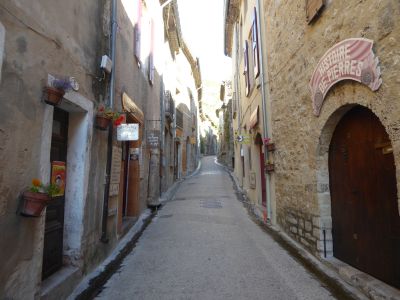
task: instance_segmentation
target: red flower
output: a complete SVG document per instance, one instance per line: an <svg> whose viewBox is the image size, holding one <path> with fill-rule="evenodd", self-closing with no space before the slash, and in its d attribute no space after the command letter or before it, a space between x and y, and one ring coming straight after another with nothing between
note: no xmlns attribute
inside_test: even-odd
<svg viewBox="0 0 400 300"><path fill-rule="evenodd" d="M114 125L117 126L122 125L120 124L124 123L125 119L124 115L120 115L114 122Z"/></svg>

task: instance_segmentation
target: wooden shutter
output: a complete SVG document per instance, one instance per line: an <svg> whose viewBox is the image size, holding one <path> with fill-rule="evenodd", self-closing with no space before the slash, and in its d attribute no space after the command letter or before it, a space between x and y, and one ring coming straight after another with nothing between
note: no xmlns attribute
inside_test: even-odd
<svg viewBox="0 0 400 300"><path fill-rule="evenodd" d="M154 21L152 18L150 22L151 35L150 46L149 65L149 81L152 86L154 82L154 38L155 40L154 33L155 35Z"/></svg>
<svg viewBox="0 0 400 300"><path fill-rule="evenodd" d="M249 96L250 92L250 82L249 69L249 65L248 48L248 42L246 39L245 43L244 52L244 67L245 83L246 87L245 92L246 90L246 96Z"/></svg>
<svg viewBox="0 0 400 300"><path fill-rule="evenodd" d="M134 54L136 58L139 65L140 65L141 47L141 32L142 12L142 1L140 0L138 2L138 12L137 21L134 28L134 39L135 43L134 48Z"/></svg>
<svg viewBox="0 0 400 300"><path fill-rule="evenodd" d="M258 77L260 73L259 56L259 49L258 32L257 13L256 8L254 8L253 20L252 31L252 46L253 54L254 70L253 68L254 74L254 78Z"/></svg>
<svg viewBox="0 0 400 300"><path fill-rule="evenodd" d="M309 23L313 20L323 7L324 5L324 0L306 0L306 12L307 22Z"/></svg>

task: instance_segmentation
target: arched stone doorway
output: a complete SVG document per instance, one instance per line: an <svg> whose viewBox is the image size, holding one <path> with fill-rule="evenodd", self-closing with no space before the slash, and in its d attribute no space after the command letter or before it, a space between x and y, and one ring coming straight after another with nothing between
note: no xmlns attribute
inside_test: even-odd
<svg viewBox="0 0 400 300"><path fill-rule="evenodd" d="M371 275L396 287L400 287L400 221L397 196L395 164L389 137L377 116L370 110L364 107L352 105L344 107L335 112L326 124L320 139L320 146L318 150L318 196L320 208L321 226L321 232L326 230L330 254L343 261Z"/></svg>

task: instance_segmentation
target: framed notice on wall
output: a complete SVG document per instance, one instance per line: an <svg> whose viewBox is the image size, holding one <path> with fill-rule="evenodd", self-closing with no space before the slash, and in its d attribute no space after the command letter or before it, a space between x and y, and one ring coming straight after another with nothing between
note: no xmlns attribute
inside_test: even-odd
<svg viewBox="0 0 400 300"><path fill-rule="evenodd" d="M51 164L51 183L57 185L59 189L58 193L53 194L53 198L54 197L64 196L65 192L66 178L66 169L65 162L61 161L53 161Z"/></svg>

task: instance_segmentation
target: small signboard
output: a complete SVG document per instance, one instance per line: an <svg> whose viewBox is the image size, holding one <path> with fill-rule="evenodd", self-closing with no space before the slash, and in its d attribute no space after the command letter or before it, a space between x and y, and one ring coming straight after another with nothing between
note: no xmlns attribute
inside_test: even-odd
<svg viewBox="0 0 400 300"><path fill-rule="evenodd" d="M150 130L147 135L147 139L148 147L151 148L158 148L159 146L159 140L160 132L157 130Z"/></svg>
<svg viewBox="0 0 400 300"><path fill-rule="evenodd" d="M117 127L117 140L120 141L135 141L139 140L139 124L131 123L129 124L122 124L118 126Z"/></svg>

